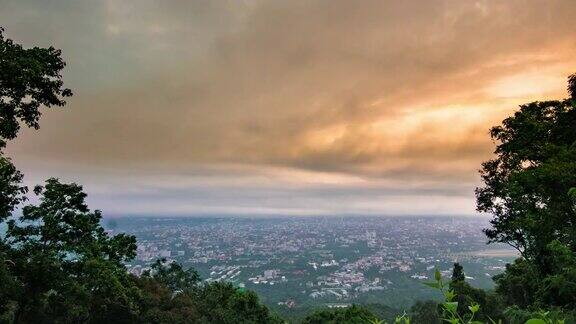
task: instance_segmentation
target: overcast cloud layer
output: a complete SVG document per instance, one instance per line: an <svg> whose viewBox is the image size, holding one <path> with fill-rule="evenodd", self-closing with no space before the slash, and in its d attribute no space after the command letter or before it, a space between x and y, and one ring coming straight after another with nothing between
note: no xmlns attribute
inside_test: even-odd
<svg viewBox="0 0 576 324"><path fill-rule="evenodd" d="M158 214L326 215L443 214L466 215L474 214L473 187L478 184L477 170L494 149L487 130L515 110L518 104L540 99L565 97L565 77L576 70L576 2L572 0L537 0L479 1L457 0L381 1L316 0L306 1L165 1L139 0L73 1L0 1L0 24L6 28L6 35L27 45L53 45L62 49L68 64L64 81L76 92L65 109L45 113L39 131L26 131L8 149L31 183L53 176L82 183L91 197L91 206L113 215Z"/></svg>

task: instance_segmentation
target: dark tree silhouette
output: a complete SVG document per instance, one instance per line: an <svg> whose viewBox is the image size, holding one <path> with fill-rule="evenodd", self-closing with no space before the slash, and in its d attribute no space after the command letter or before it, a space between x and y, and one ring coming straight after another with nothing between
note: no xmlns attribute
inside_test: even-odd
<svg viewBox="0 0 576 324"><path fill-rule="evenodd" d="M318 310L308 315L301 323L307 324L338 323L343 324L366 323L370 323L368 322L377 318L371 311L364 307L354 305L343 309L324 309Z"/></svg>
<svg viewBox="0 0 576 324"><path fill-rule="evenodd" d="M199 274L193 269L189 269L187 270L183 269L181 265L175 262L168 263L165 259L158 259L151 267L151 269L145 272L144 276L153 278L158 282L163 284L173 291L186 291L197 287L200 280Z"/></svg>
<svg viewBox="0 0 576 324"><path fill-rule="evenodd" d="M8 221L7 242L12 247L8 253L9 259L13 261L13 269L22 285L19 295L15 297L18 307L15 316L16 322L36 322L46 318L59 318L65 322L87 321L91 317L106 309L109 315L114 314L114 309L126 309L135 314L136 310L131 310L128 274L122 262L131 260L135 256L136 242L134 237L121 234L109 237L100 224L101 216L100 211L90 211L85 202L86 195L81 186L74 184L64 184L55 179L49 179L44 187L37 186L34 191L40 198L39 205L26 205L18 222L14 220Z"/></svg>
<svg viewBox="0 0 576 324"><path fill-rule="evenodd" d="M37 47L26 49L9 39L4 37L4 29L0 27L0 148L6 146L6 141L14 139L18 134L21 121L28 127L39 129L40 107L62 106L66 103L62 98L72 96L71 90L63 87L61 72L65 64L61 57L61 51L52 47L46 48Z"/></svg>
<svg viewBox="0 0 576 324"><path fill-rule="evenodd" d="M27 193L27 187L22 185L23 174L19 171L16 168L8 158L0 156L0 223L12 215L12 213L16 207L26 199L23 195Z"/></svg>
<svg viewBox="0 0 576 324"><path fill-rule="evenodd" d="M571 75L568 78L568 92L573 100L576 100L576 73Z"/></svg>
<svg viewBox="0 0 576 324"><path fill-rule="evenodd" d="M524 308L556 307L572 311L576 306L576 209L573 189L576 185L576 74L568 77L568 90L570 98L563 100L535 102L520 106L520 110L497 126L491 129L491 136L497 143L494 159L483 163L481 173L484 186L476 189L478 211L492 213L491 227L484 230L490 242L501 242L509 244L519 250L523 257L506 266L506 271L494 278L497 284L496 291L506 305Z"/></svg>
<svg viewBox="0 0 576 324"><path fill-rule="evenodd" d="M564 100L554 101L534 102L520 106L520 110L497 126L491 129L491 136L498 143L495 151L496 157L482 164L481 174L484 186L476 189L477 207L479 211L492 214L491 228L484 230L491 242L504 242L516 248L529 260L542 260L547 245L554 240L558 240L576 252L576 216L573 203L568 194L569 190L576 185L576 100L573 100L576 87L576 78L573 74L569 80L569 88L573 98Z"/></svg>
<svg viewBox="0 0 576 324"><path fill-rule="evenodd" d="M458 282L465 281L465 276L462 265L456 262L453 267L452 278L451 277L452 282Z"/></svg>

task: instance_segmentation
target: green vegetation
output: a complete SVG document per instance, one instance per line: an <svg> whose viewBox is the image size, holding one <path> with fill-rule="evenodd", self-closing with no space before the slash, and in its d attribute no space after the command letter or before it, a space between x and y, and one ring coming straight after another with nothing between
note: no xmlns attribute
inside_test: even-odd
<svg viewBox="0 0 576 324"><path fill-rule="evenodd" d="M485 162L481 171L485 186L476 190L478 211L490 212L494 216L491 229L484 230L491 242L504 242L518 249L523 257L508 266L504 273L494 278L497 285L496 292L502 299L504 306L533 311L544 308L569 313L576 311L576 207L574 196L576 181L576 75L571 75L568 81L569 99L557 101L536 102L521 106L519 111L491 130L492 138L498 142L495 159Z"/></svg>
<svg viewBox="0 0 576 324"><path fill-rule="evenodd" d="M313 313L309 315L304 319L302 323L309 324L332 323L352 324L353 323L366 323L375 318L374 314L364 307L353 305L353 306L340 309L332 309L320 310Z"/></svg>
<svg viewBox="0 0 576 324"><path fill-rule="evenodd" d="M196 271L183 269L180 265L159 260L141 277L129 275L124 264L134 258L136 251L136 237L123 234L109 236L100 224L102 216L99 210L90 210L85 202L86 196L80 185L63 183L53 177L33 190L38 199L38 204L26 204L28 189L23 183L23 175L2 152L0 159L0 222L8 227L0 240L0 323L282 323L280 319L263 306L255 293L241 290L228 283L202 283ZM409 313L394 318L395 323L535 323L573 323L576 302L576 74L569 78L569 100L537 102L521 106L519 111L491 131L492 138L497 141L496 158L483 164L481 172L484 186L476 190L478 211L492 213L492 228L484 230L490 241L507 243L520 251L522 257L508 265L505 272L495 277L496 289L490 293L473 287L466 282L463 266L455 263L451 282L445 283L437 271L435 281L427 284L443 294L444 302L425 301L415 304ZM0 149L16 137L22 124L38 129L41 107L63 106L72 92L63 86L60 74L65 65L59 50L52 48L25 48L4 37L0 28ZM302 323L382 323L372 305L318 310L305 317ZM15 210L21 207L21 216L15 216Z"/></svg>
<svg viewBox="0 0 576 324"><path fill-rule="evenodd" d="M40 107L62 106L66 103L62 98L72 96L71 90L63 87L63 82L61 78L61 70L66 66L61 57L61 51L52 47L46 48L35 47L27 50L10 39L5 39L3 35L4 30L0 27L0 138L0 147L5 147L6 141L15 139L20 129L20 121L29 127L39 129Z"/></svg>

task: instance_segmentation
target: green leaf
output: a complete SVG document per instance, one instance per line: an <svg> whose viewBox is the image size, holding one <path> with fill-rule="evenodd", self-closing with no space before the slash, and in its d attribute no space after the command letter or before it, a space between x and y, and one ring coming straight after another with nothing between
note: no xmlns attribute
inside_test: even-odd
<svg viewBox="0 0 576 324"><path fill-rule="evenodd" d="M435 271L435 280L437 281L441 281L442 277L440 272L437 268Z"/></svg>
<svg viewBox="0 0 576 324"><path fill-rule="evenodd" d="M422 283L428 286L436 289L440 289L440 284L437 282L424 282Z"/></svg>
<svg viewBox="0 0 576 324"><path fill-rule="evenodd" d="M534 319L530 319L524 324L546 324L546 321L545 321L541 319L533 318Z"/></svg>
<svg viewBox="0 0 576 324"><path fill-rule="evenodd" d="M458 302L444 302L443 305L445 309L452 313L456 313L457 308L458 306Z"/></svg>
<svg viewBox="0 0 576 324"><path fill-rule="evenodd" d="M469 306L468 307L469 310L474 314L479 311L480 307L479 304L475 303Z"/></svg>
<svg viewBox="0 0 576 324"><path fill-rule="evenodd" d="M446 301L451 302L454 298L456 294L455 294L453 290L449 290L445 292L444 293L444 294Z"/></svg>
<svg viewBox="0 0 576 324"><path fill-rule="evenodd" d="M575 198L576 198L576 187L572 187L574 188L569 189L568 194L570 197Z"/></svg>

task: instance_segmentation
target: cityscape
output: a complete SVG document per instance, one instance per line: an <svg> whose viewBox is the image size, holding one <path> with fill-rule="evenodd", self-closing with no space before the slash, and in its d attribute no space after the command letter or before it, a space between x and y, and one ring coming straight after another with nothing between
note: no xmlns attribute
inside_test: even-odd
<svg viewBox="0 0 576 324"><path fill-rule="evenodd" d="M576 324L576 0L473 0L357 1L335 0L289 1L254 0L124 1L6 0L0 4L0 324L117 324L290 324Z"/></svg>
<svg viewBox="0 0 576 324"><path fill-rule="evenodd" d="M493 288L492 276L504 271L505 264L517 257L516 251L501 245L487 245L482 229L488 226L487 218L455 217L413 217L237 218L151 218L108 219L107 225L109 232L124 232L135 235L138 240L137 258L127 266L132 274L139 275L156 259L164 258L168 261L175 261L197 270L205 282L228 281L241 288L256 291L266 304L280 313L320 306L331 307L344 307L354 303L368 304L377 303L400 309L408 308L417 300L439 298L438 294L422 283L431 279L436 268L446 277L450 277L454 261L464 265L467 280L474 286L482 288Z"/></svg>

